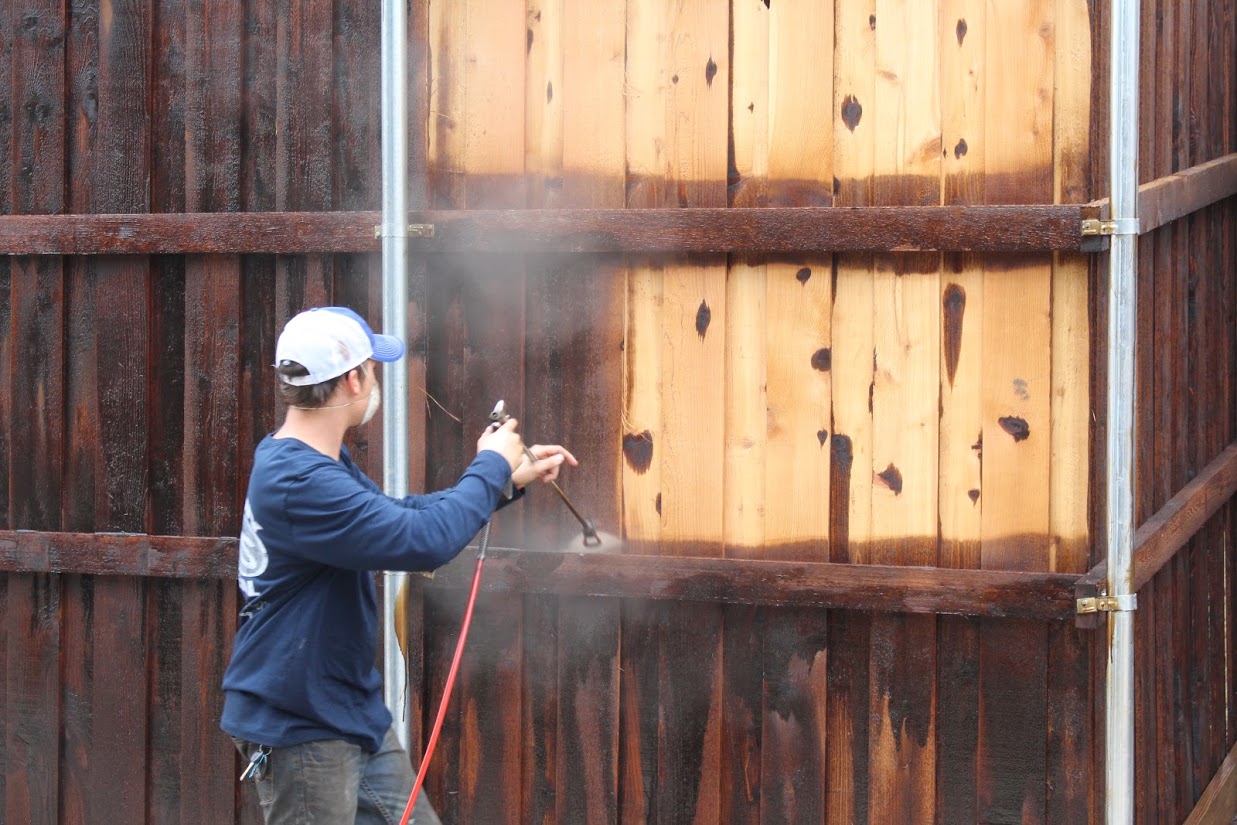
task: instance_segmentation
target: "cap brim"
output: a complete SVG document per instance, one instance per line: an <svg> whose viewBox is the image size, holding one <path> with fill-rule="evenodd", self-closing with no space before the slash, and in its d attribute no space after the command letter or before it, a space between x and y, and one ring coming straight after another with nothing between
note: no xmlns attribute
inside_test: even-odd
<svg viewBox="0 0 1237 825"><path fill-rule="evenodd" d="M402 341L397 337L379 334L375 334L372 341L373 349L372 359L382 362L393 362L398 360L404 355L405 347Z"/></svg>

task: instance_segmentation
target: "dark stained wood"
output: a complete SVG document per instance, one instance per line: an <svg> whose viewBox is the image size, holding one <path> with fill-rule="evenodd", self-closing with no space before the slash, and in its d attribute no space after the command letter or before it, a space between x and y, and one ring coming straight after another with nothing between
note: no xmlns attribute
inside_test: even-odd
<svg viewBox="0 0 1237 825"><path fill-rule="evenodd" d="M1209 464L1136 531L1134 536L1133 591L1138 592L1194 537L1197 532L1216 512L1229 503L1237 489L1237 444L1230 444ZM1106 593L1107 562L1103 561L1087 573L1081 583L1092 583Z"/></svg>
<svg viewBox="0 0 1237 825"><path fill-rule="evenodd" d="M60 677L62 597L60 575L38 573L8 576L5 623L7 655L5 732L5 821L49 825L60 822L59 813L61 704L47 699L60 695Z"/></svg>
<svg viewBox="0 0 1237 825"><path fill-rule="evenodd" d="M937 625L937 682L938 686L936 784L936 814L938 822L977 822L977 767L979 716L979 619L941 616Z"/></svg>
<svg viewBox="0 0 1237 825"><path fill-rule="evenodd" d="M29 529L59 529L64 441L64 287L62 262L58 259L12 258L10 262L12 328L10 359L22 371L11 375L11 409L23 413L11 419L10 516L13 526ZM65 11L62 3L29 0L11 5L10 18L12 22L10 115L12 126L10 191L6 199L13 213L42 214L61 212L65 207L63 178L66 160L66 137L62 112L65 106Z"/></svg>
<svg viewBox="0 0 1237 825"><path fill-rule="evenodd" d="M981 720L978 747L977 811L981 822L1041 822L1046 808L1046 707L1042 698L1047 676L1047 627L1039 623L986 619L981 622L979 711Z"/></svg>
<svg viewBox="0 0 1237 825"><path fill-rule="evenodd" d="M1059 619L1074 617L1076 575L1066 574L842 564L518 550L491 548L482 585L483 592L531 593L813 607L911 613L937 613L1018 618ZM236 543L234 538L191 538L114 534L85 534L0 531L0 570L19 572L65 572L163 577L206 577L230 579L235 573ZM467 552L437 572L427 586L428 591L464 589L471 582L472 560Z"/></svg>
<svg viewBox="0 0 1237 825"><path fill-rule="evenodd" d="M722 764L720 821L741 825L758 825L761 821L762 800L765 788L763 780L762 730L764 722L764 667L765 621L769 612L751 604L726 607L723 632L723 681L725 686L721 738ZM822 759L815 767L823 771L825 767ZM813 766L799 765L800 770L808 770ZM813 712L825 713L823 705ZM752 665L756 660L762 664L759 668Z"/></svg>
<svg viewBox="0 0 1237 825"><path fill-rule="evenodd" d="M826 820L831 825L847 823L866 825L871 822L867 789L869 784L869 729L872 723L870 703L868 655L872 617L859 611L835 610L830 613L828 648L831 658L828 675L826 718L828 730ZM869 566L856 565L854 569L870 570Z"/></svg>
<svg viewBox="0 0 1237 825"><path fill-rule="evenodd" d="M1138 213L1140 224L1140 234L1146 234L1168 223L1207 207L1237 193L1237 153L1232 153L1193 166L1188 169L1161 177L1140 186L1138 193Z"/></svg>
<svg viewBox="0 0 1237 825"><path fill-rule="evenodd" d="M8 572L64 572L101 575L154 577L233 579L236 571L236 540L232 538L193 538L114 534L43 533L22 531L0 533L0 568Z"/></svg>
<svg viewBox="0 0 1237 825"><path fill-rule="evenodd" d="M763 677L763 728L760 740L761 767L757 776L762 780L759 821L765 823L793 823L819 821L827 808L827 669L829 628L828 611L809 608L769 609L760 671Z"/></svg>
<svg viewBox="0 0 1237 825"><path fill-rule="evenodd" d="M146 647L145 584L142 579L86 576L64 576L62 648L63 664L59 698L62 710L61 780L66 790L61 811L62 821L125 820L146 807L147 775L145 754L147 739L147 703L134 701L134 697L145 695L147 670ZM120 754L132 769L110 770Z"/></svg>
<svg viewBox="0 0 1237 825"><path fill-rule="evenodd" d="M1212 777L1205 790L1185 821L1183 825L1231 825L1234 813L1237 809L1237 748L1233 748Z"/></svg>
<svg viewBox="0 0 1237 825"><path fill-rule="evenodd" d="M930 206L732 209L599 209L418 211L410 214L410 223L434 225L434 237L413 239L412 250L425 253L527 251L552 251L562 253L772 252L965 250L1000 251L1082 250L1080 221L1094 210L1087 205L1047 205L1039 206ZM313 208L309 202L284 206L281 211L234 214L189 213L174 215L135 214L27 216L0 216L0 254L51 255L218 253L281 253L377 252L380 213L299 211Z"/></svg>
<svg viewBox="0 0 1237 825"><path fill-rule="evenodd" d="M60 528L64 431L63 355L64 319L63 269L60 259L11 259L10 263L10 342L10 383L0 391L11 394L9 411L21 411L7 423L13 452L9 454L9 524L50 531ZM5 642L4 821L41 825L59 822L61 703L47 699L58 695L60 682L61 576L41 574L8 576L3 616ZM17 213L56 213L64 210L65 132L65 4L24 0L5 5L5 56L9 69L0 97L9 104L0 131L11 131L11 140L5 138L8 191L3 197L7 210Z"/></svg>

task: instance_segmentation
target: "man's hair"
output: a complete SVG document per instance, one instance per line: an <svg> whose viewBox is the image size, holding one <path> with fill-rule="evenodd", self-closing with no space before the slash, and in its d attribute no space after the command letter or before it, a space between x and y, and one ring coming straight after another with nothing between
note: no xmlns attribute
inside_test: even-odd
<svg viewBox="0 0 1237 825"><path fill-rule="evenodd" d="M323 406L330 397L341 380L350 372L359 371L363 379L368 374L366 363L362 364L340 375L317 384L297 386L289 384L282 380L278 382L278 390L280 401L288 406L302 408L317 408ZM309 374L309 370L298 362L285 359L276 365L276 371L279 376L289 378L299 378Z"/></svg>

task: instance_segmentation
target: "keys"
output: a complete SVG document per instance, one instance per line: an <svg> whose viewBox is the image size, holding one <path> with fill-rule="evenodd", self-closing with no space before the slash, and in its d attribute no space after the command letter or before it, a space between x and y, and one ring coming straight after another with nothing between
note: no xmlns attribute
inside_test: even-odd
<svg viewBox="0 0 1237 825"><path fill-rule="evenodd" d="M265 777L267 769L267 762L268 756L271 750L270 746L259 746L256 750L252 752L248 764L240 776L240 781L244 781L251 778L258 782Z"/></svg>

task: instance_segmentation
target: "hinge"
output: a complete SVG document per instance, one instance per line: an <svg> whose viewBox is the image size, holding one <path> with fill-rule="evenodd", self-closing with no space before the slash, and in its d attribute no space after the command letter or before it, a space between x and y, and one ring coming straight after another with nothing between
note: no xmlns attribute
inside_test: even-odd
<svg viewBox="0 0 1237 825"><path fill-rule="evenodd" d="M407 233L406 237L413 238L431 238L435 237L435 225L431 224L411 224L407 226ZM375 239L382 239L382 226L377 224L374 228L374 235Z"/></svg>
<svg viewBox="0 0 1237 825"><path fill-rule="evenodd" d="M1084 219L1081 223L1081 234L1084 236L1090 236L1109 235L1114 234L1116 225L1114 220Z"/></svg>
<svg viewBox="0 0 1237 825"><path fill-rule="evenodd" d="M1082 219L1080 232L1081 236L1108 236L1120 234L1129 235L1139 235L1140 225L1138 219Z"/></svg>
<svg viewBox="0 0 1237 825"><path fill-rule="evenodd" d="M1119 596L1102 596L1077 599L1077 614L1088 614L1102 612L1125 612L1137 610L1137 594L1127 594Z"/></svg>

